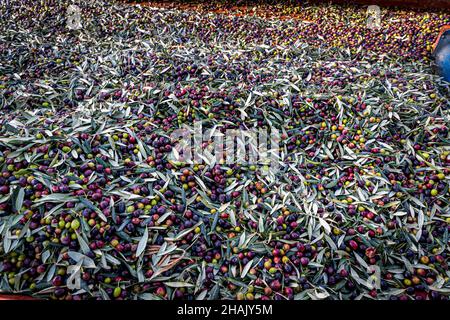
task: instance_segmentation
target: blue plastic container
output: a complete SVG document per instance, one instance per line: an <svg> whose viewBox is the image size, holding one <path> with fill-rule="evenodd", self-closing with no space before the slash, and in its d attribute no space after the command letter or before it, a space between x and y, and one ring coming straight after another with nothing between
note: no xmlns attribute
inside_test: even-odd
<svg viewBox="0 0 450 320"><path fill-rule="evenodd" d="M434 55L439 74L447 81L450 82L450 30L446 30L441 36L438 40L437 45L433 53Z"/></svg>

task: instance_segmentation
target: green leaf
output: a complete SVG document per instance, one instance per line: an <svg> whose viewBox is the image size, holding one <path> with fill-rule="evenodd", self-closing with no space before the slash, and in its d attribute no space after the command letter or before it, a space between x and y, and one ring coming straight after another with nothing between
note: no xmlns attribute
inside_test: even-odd
<svg viewBox="0 0 450 320"><path fill-rule="evenodd" d="M148 228L146 227L144 231L144 233L138 244L137 250L136 252L136 256L139 257L144 251L147 245L148 237Z"/></svg>
<svg viewBox="0 0 450 320"><path fill-rule="evenodd" d="M188 287L194 287L194 285L190 283L184 282L164 282L165 285L171 287L175 288Z"/></svg>
<svg viewBox="0 0 450 320"><path fill-rule="evenodd" d="M15 207L16 211L20 211L21 207L22 208L25 192L24 188L20 188L17 194L17 196L15 202Z"/></svg>

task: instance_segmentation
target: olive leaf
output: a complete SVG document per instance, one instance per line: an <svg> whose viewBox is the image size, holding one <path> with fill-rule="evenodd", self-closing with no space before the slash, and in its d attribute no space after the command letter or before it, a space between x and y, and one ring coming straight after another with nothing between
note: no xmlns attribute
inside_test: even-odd
<svg viewBox="0 0 450 320"><path fill-rule="evenodd" d="M145 228L142 237L139 242L138 245L136 252L136 256L139 257L144 251L147 245L148 239L148 228Z"/></svg>
<svg viewBox="0 0 450 320"><path fill-rule="evenodd" d="M20 211L20 210L22 207L25 194L25 190L23 188L19 188L19 190L16 196L15 205L15 207L16 211Z"/></svg>

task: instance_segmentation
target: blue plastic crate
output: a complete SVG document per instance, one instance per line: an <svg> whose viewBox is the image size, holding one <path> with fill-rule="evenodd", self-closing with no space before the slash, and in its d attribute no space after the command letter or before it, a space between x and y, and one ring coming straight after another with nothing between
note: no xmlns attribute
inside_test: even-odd
<svg viewBox="0 0 450 320"><path fill-rule="evenodd" d="M433 53L438 70L439 74L447 81L450 82L450 30L447 30L442 33L437 42L436 47Z"/></svg>

